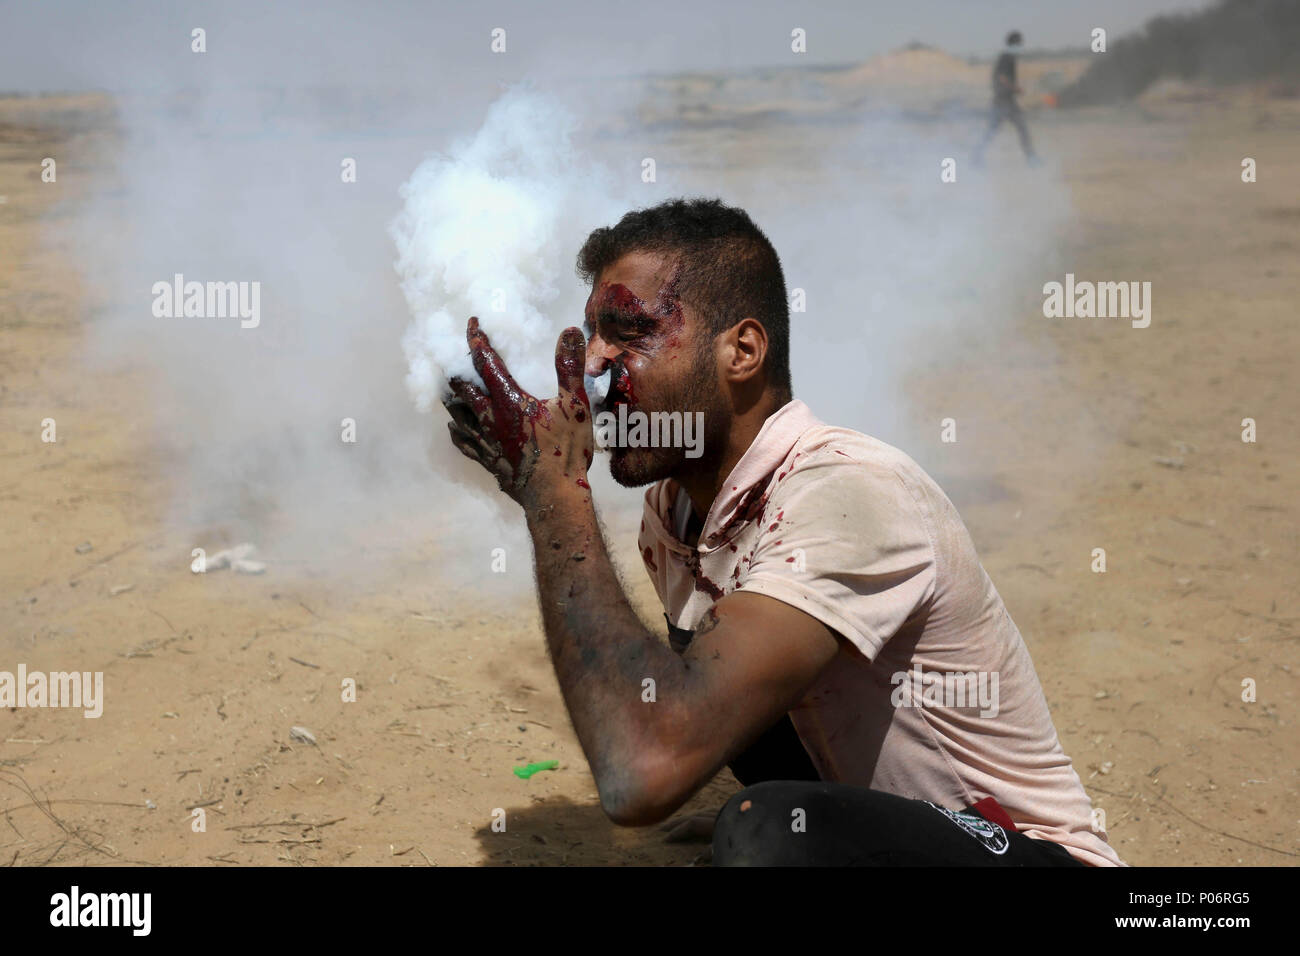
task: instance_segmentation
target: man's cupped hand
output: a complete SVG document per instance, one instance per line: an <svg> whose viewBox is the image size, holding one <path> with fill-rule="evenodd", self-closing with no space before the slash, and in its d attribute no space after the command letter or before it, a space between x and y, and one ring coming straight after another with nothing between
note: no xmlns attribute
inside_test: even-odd
<svg viewBox="0 0 1300 956"><path fill-rule="evenodd" d="M448 425L453 445L495 476L502 491L526 508L545 503L546 499L560 491L576 487L590 493L586 479L594 445L592 417L583 379L586 345L584 335L576 326L565 329L558 339L555 354L558 394L554 399L541 400L520 388L474 316L467 324L467 339L473 364L487 389L457 377L449 381L450 394L442 401L452 418Z"/></svg>

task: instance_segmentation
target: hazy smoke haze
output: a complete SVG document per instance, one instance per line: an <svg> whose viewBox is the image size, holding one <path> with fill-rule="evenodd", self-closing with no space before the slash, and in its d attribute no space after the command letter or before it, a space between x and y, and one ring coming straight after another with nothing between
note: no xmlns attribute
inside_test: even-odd
<svg viewBox="0 0 1300 956"><path fill-rule="evenodd" d="M807 309L791 316L794 392L823 417L910 447L904 386L922 364L960 355L962 336L994 333L1057 268L1054 240L1070 209L1052 167L1014 178L973 175L961 164L958 184L940 184L941 160L965 161L983 120L923 121L887 105L864 111L796 57L787 68L730 75L724 100L713 77L668 76L675 67L706 69L686 52L657 58L653 77L622 52L631 40L617 29L583 58L547 56L553 25L511 30L509 54L489 53L491 23L460 12L443 24L446 55L416 43L397 9L375 8L355 23L354 7L312 7L317 47L301 34L302 21L270 8L236 22L223 13L160 11L144 31L155 45L163 22L167 46L143 49L134 34L120 42L138 57L113 60L94 44L83 60L103 87L122 82L111 176L97 174L84 199L51 224L54 235L74 241L94 312L86 374L129 367L152 396L153 420L140 423L173 468L175 495L164 507L178 530L194 538L211 529L261 545L269 557L349 569L375 566L367 546L397 552L409 542L436 540L449 559L439 574L486 566L490 546L524 547L519 518L486 475L451 448L437 397L446 373L470 374L462 335L468 314L477 314L526 387L551 395L554 339L565 325L581 325L586 290L573 273L573 259L588 230L614 222L626 210L676 196L713 195L747 209L781 254L788 287L804 291ZM155 318L150 287L177 274L194 281L260 282L262 323L249 330L232 318ZM629 537L641 493L614 489L599 458L592 484L613 536ZM209 53L190 53L190 28L207 21ZM356 444L340 441L343 419L356 421ZM341 181L345 159L356 160L357 182ZM655 181L642 181L645 159L656 161Z"/></svg>

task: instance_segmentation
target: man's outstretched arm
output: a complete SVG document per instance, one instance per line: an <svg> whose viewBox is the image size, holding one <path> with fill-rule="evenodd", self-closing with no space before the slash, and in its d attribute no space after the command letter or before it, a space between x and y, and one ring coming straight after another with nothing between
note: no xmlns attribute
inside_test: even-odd
<svg viewBox="0 0 1300 956"><path fill-rule="evenodd" d="M451 382L454 397L445 402L452 417L449 427L454 445L494 474L503 491L523 506L534 545L539 595L547 642L564 699L610 819L630 826L663 820L798 701L838 651L837 636L819 621L777 600L754 594L732 593L709 610L686 654L680 656L644 627L627 600L605 550L585 476L595 441L582 379L584 337L578 329L566 329L556 346L558 397L540 401L519 388L473 318L466 333L471 355L487 390L460 380ZM646 679L653 680L653 701L648 701Z"/></svg>

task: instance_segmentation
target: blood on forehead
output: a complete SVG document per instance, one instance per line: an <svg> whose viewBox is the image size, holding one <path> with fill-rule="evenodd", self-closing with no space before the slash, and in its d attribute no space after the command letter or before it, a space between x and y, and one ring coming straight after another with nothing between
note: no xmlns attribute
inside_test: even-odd
<svg viewBox="0 0 1300 956"><path fill-rule="evenodd" d="M641 316L646 314L645 303L626 286L621 283L607 283L600 286L593 294L593 299L597 313L612 312L622 316Z"/></svg>
<svg viewBox="0 0 1300 956"><path fill-rule="evenodd" d="M667 320L674 332L682 325L684 317L680 297L677 291L680 273L680 266L657 291L655 301L649 306L623 283L600 283L594 288L588 301L585 317L588 328L602 317L611 315L619 319L642 320Z"/></svg>

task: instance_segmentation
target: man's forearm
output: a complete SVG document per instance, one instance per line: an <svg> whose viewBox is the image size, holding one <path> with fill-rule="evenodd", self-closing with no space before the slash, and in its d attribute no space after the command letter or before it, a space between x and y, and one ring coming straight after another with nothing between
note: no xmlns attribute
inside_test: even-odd
<svg viewBox="0 0 1300 956"><path fill-rule="evenodd" d="M602 804L612 817L635 815L644 794L637 763L663 742L660 728L666 707L685 703L686 662L645 628L629 604L606 551L589 495L572 485L542 497L546 503L526 506L526 515L534 546L540 605L550 654L567 708L599 788ZM642 682L647 676L655 680L656 696L665 698L665 704L642 701Z"/></svg>

